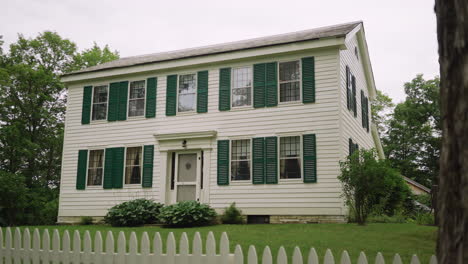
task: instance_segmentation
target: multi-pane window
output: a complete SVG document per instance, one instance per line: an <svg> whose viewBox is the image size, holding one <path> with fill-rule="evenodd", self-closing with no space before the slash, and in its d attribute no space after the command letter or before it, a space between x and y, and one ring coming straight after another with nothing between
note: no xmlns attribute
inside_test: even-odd
<svg viewBox="0 0 468 264"><path fill-rule="evenodd" d="M102 184L103 174L104 154L104 150L100 149L102 150L91 150L89 151L88 172L87 185L90 186L100 185Z"/></svg>
<svg viewBox="0 0 468 264"><path fill-rule="evenodd" d="M300 136L294 136L290 137L280 137L280 179L286 179L301 178L301 149Z"/></svg>
<svg viewBox="0 0 468 264"><path fill-rule="evenodd" d="M142 161L142 147L128 147L126 151L125 175L125 184L140 184L141 182L141 167Z"/></svg>
<svg viewBox="0 0 468 264"><path fill-rule="evenodd" d="M179 78L178 101L178 111L181 112L194 111L196 104L196 74L187 74L185 75L180 75Z"/></svg>
<svg viewBox="0 0 468 264"><path fill-rule="evenodd" d="M280 94L280 102L300 101L300 61L291 61L289 62L285 62L279 63L279 72Z"/></svg>
<svg viewBox="0 0 468 264"><path fill-rule="evenodd" d="M93 90L93 94L92 115L92 120L105 120L107 117L108 85L103 85L101 86L94 86Z"/></svg>
<svg viewBox="0 0 468 264"><path fill-rule="evenodd" d="M233 80L232 87L232 106L235 107L243 106L247 106L251 105L252 95L252 67L243 67L241 68L234 68L232 71Z"/></svg>
<svg viewBox="0 0 468 264"><path fill-rule="evenodd" d="M251 154L250 145L250 139L243 140L233 140L231 146L231 181L240 180L250 180L250 158Z"/></svg>
<svg viewBox="0 0 468 264"><path fill-rule="evenodd" d="M129 97L128 112L128 116L130 117L139 116L143 116L144 114L145 102L145 81L143 80L141 81L136 81L130 82Z"/></svg>

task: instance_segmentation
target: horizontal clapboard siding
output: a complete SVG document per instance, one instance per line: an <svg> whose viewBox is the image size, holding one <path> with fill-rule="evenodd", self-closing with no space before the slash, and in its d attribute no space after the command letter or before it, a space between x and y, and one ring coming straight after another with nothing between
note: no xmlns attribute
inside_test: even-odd
<svg viewBox="0 0 468 264"><path fill-rule="evenodd" d="M111 78L108 82L144 80L150 77L157 77L156 118L129 118L125 121L93 123L85 126L81 125L81 115L83 84L77 84L69 87L69 91L64 149L59 216L79 216L83 215L104 216L108 208L121 202L137 198L145 198L162 201L161 176L166 173L161 171L161 155L158 144L153 135L158 133L177 132L186 132L188 125L192 131L217 130L217 138L213 139L211 154L205 153L205 165L209 164L209 180L205 182L209 204L220 211L234 201L247 214L263 213L278 214L290 212L298 214L302 213L340 215L344 213L343 201L340 197L341 186L337 178L339 171L340 146L335 143L339 137L339 75L339 51L334 49L311 51L293 55L284 55L235 63L228 63L211 66L194 67L177 71L165 71L124 78ZM302 179L285 180L279 179L277 184L259 184L231 182L228 186L218 186L217 181L217 140L231 139L237 137L262 137L287 135L288 134L315 134L317 146L317 183L303 183ZM315 74L316 96L315 103L309 104L296 103L292 104L282 104L272 107L219 111L219 68L234 67L308 57L315 58ZM86 188L85 192L76 190L75 185L76 181L77 155L79 149L94 148L106 148L137 145L154 145L153 183L151 188L130 188L125 186L121 189ZM196 71L208 70L208 113L166 116L166 89L167 75Z"/></svg>

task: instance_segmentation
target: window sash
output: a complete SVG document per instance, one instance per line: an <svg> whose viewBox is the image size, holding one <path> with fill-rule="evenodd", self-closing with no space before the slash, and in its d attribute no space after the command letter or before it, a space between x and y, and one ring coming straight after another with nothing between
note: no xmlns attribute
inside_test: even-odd
<svg viewBox="0 0 468 264"><path fill-rule="evenodd" d="M253 71L251 66L246 66L242 67L232 68L231 79L231 107L244 107L252 105L253 77ZM239 97L243 95L243 94L237 92L243 90L248 90L247 94L247 100L241 100L235 101L235 97Z"/></svg>
<svg viewBox="0 0 468 264"><path fill-rule="evenodd" d="M284 180L291 179L302 179L302 169L303 165L302 156L302 136L286 136L284 137L280 137L279 158L279 177ZM300 177L285 177L292 171L287 171L287 161L291 161L293 160L297 160L298 170L292 172L296 172ZM296 156L284 156L289 152ZM295 142L291 143L291 138L295 138ZM289 144L289 149L284 149L287 145L285 144ZM285 143L284 141L289 139L289 142ZM290 163L294 166L297 164Z"/></svg>
<svg viewBox="0 0 468 264"><path fill-rule="evenodd" d="M109 92L108 85L99 85L97 86L93 86L92 100L91 119L92 121L101 120L106 120L107 118L107 109L109 97ZM96 94L96 90L101 88L105 88L106 100L104 101L100 101L99 98L99 94L100 93ZM103 111L103 115L101 112L96 112L96 109ZM96 106L101 106L103 105L106 107L102 108L100 108Z"/></svg>
<svg viewBox="0 0 468 264"><path fill-rule="evenodd" d="M281 103L292 102L296 102L301 100L301 88L302 90L301 83L302 76L301 67L301 61L299 60L295 60L291 61L287 61L279 62L278 69L278 81L279 87L278 91L279 95L279 102ZM297 74L295 75L296 79L285 80L281 80L281 66L288 63L292 63L293 62L297 63ZM286 99L290 97L292 96L287 96L287 92L281 92L286 89L290 89L292 90L291 86L295 83L297 83L296 88L294 88L295 94L294 99ZM291 84L290 86L284 85L286 84Z"/></svg>
<svg viewBox="0 0 468 264"><path fill-rule="evenodd" d="M177 111L180 112L192 112L196 111L197 105L196 107L197 99L197 74L193 73L188 73L190 74L185 74L179 75L178 80L177 102ZM189 103L190 103L190 108L184 109L180 107L186 107L181 105L181 101L183 101L179 99L182 97L189 97L191 96L192 97ZM185 83L190 83L193 87L186 90L188 91L183 92L181 88L183 88L182 84L186 84ZM187 76L192 76L189 82L187 82L185 78L189 77Z"/></svg>
<svg viewBox="0 0 468 264"><path fill-rule="evenodd" d="M144 116L145 115L146 93L146 81L144 80L140 80L138 81L134 81L130 82L129 86L128 103L128 117ZM142 89L143 91L138 98L138 95L134 97L133 97L135 93L133 92L137 89ZM142 104L140 103L140 104L137 102L143 102Z"/></svg>
<svg viewBox="0 0 468 264"><path fill-rule="evenodd" d="M230 157L231 158L230 165L230 177L231 181L250 181L252 174L252 168L251 163L252 165L251 157L252 159L251 150L251 139L240 139L238 140L231 140ZM241 168L242 164L247 164L248 170L248 176L244 179L235 179L242 175L238 174L234 175L233 170L234 167ZM235 157L234 152L236 150L240 150L240 152L236 159L232 158ZM248 145L246 147L242 146L244 143ZM239 142L241 145L237 146ZM244 157L246 158L239 158Z"/></svg>
<svg viewBox="0 0 468 264"><path fill-rule="evenodd" d="M87 180L87 186L97 186L102 185L104 172L104 151L103 149L99 149L97 150L90 150L89 153L88 161ZM97 181L96 177L99 177L98 172L100 172L100 179L101 180ZM101 154L96 154L96 153L100 153Z"/></svg>
<svg viewBox="0 0 468 264"><path fill-rule="evenodd" d="M144 149L140 146L138 147L127 147L126 149L125 160L125 184L141 184L142 178L142 159L143 153L142 149ZM138 156L138 164L134 164L136 156L137 158ZM133 153L128 153L133 150L137 150ZM138 178L138 181L134 180ZM136 175L133 174L135 173Z"/></svg>

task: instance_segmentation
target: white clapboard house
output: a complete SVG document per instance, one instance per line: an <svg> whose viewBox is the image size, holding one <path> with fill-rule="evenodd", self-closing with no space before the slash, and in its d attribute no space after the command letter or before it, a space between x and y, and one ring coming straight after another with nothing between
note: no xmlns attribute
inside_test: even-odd
<svg viewBox="0 0 468 264"><path fill-rule="evenodd" d="M376 90L362 22L349 23L278 35L203 47L124 58L64 75L63 82L68 86L68 103L66 117L58 221L62 223L77 222L83 216L103 217L111 206L136 198L149 198L167 205L186 200L195 200L208 204L219 212L234 201L251 222L343 222L348 212L341 196L342 188L337 177L340 171L339 162L357 148L375 148L383 155L376 129L370 122L370 100L375 97Z"/></svg>

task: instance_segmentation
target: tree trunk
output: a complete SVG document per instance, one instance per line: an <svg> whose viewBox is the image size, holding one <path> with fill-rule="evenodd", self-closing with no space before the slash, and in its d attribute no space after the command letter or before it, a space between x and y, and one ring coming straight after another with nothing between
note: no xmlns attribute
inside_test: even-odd
<svg viewBox="0 0 468 264"><path fill-rule="evenodd" d="M437 245L437 255L440 264L457 264L468 263L468 0L436 0L435 8L437 19L437 28L439 48L439 57L441 80L441 98L443 134L440 164L439 188L437 202L439 226L439 233Z"/></svg>

